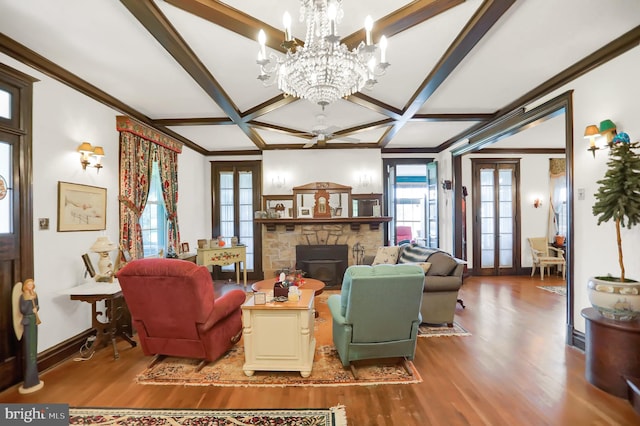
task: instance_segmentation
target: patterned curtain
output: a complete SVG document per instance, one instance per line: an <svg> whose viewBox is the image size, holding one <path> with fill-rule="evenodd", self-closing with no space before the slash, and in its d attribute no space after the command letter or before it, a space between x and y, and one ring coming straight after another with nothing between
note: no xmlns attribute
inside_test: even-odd
<svg viewBox="0 0 640 426"><path fill-rule="evenodd" d="M143 258L142 235L139 220L147 200L151 171L151 142L137 135L126 132L120 132L120 192L119 196L120 206L120 245L129 251L133 259Z"/></svg>
<svg viewBox="0 0 640 426"><path fill-rule="evenodd" d="M177 248L180 243L179 231L177 214L178 192L178 187L177 156L177 152L158 146L157 149L158 165L161 182L163 198L168 216L169 225L168 234L168 247L172 247L176 253L180 252Z"/></svg>
<svg viewBox="0 0 640 426"><path fill-rule="evenodd" d="M142 235L139 220L147 201L153 159L157 159L161 178L163 197L168 215L169 225L168 246L173 247L176 252L179 245L179 233L177 213L178 190L177 175L177 156L182 150L182 143L125 116L116 116L116 127L120 134L120 243L122 247L128 249L133 259L143 258Z"/></svg>

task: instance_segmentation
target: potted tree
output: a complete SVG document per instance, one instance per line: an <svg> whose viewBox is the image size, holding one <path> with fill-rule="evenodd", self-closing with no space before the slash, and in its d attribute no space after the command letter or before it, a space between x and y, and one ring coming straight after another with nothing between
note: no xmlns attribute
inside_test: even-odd
<svg viewBox="0 0 640 426"><path fill-rule="evenodd" d="M598 225L613 220L615 224L620 274L619 278L609 275L590 278L588 285L590 303L604 316L611 319L626 321L640 316L640 284L635 280L627 278L625 274L624 260L622 247L621 228L626 227L630 229L640 222L640 156L636 150L640 147L638 142L631 143L629 136L625 133L620 133L613 139L606 171L604 178L597 181L600 186L595 196L596 201L592 209L593 213L598 219Z"/></svg>

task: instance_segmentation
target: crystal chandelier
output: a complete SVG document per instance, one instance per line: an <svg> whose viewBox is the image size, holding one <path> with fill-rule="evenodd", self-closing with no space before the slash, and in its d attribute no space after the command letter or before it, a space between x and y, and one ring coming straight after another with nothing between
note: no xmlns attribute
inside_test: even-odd
<svg viewBox="0 0 640 426"><path fill-rule="evenodd" d="M323 107L335 101L360 91L363 87L370 88L377 82L376 77L383 75L390 64L386 60L387 39L383 35L379 41L379 47L373 44L371 34L373 22L369 15L365 21L366 40L350 52L346 45L339 42L340 38L337 33L337 26L343 15L342 0L300 0L300 22L306 22L306 35L303 47L299 46L291 34L291 17L287 11L284 15L285 41L281 44L287 51L284 56L274 54L266 55L266 36L263 30L259 31L258 39L260 46L257 63L260 67L259 79L266 87L277 83L279 89L288 95L306 99Z"/></svg>

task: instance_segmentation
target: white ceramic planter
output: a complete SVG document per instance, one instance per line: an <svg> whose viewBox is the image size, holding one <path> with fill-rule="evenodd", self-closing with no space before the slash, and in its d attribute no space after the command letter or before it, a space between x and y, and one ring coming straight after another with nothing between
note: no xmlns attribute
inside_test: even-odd
<svg viewBox="0 0 640 426"><path fill-rule="evenodd" d="M630 321L640 316L640 282L627 282L611 281L604 279L606 277L591 277L588 282L588 294L590 302L605 318L622 321Z"/></svg>

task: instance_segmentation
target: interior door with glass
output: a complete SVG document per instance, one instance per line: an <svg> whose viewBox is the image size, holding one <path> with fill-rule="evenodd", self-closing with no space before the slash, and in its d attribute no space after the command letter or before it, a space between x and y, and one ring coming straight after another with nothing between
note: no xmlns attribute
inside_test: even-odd
<svg viewBox="0 0 640 426"><path fill-rule="evenodd" d="M260 181L261 166L259 162L247 161L249 162L236 162L212 163L213 213L213 237L222 236L226 244L231 244L231 237L237 237L239 243L246 246L247 275L249 279L262 279L261 246L261 235L259 225L254 223L254 212L261 209L260 200L261 196ZM235 264L214 268L214 279L235 279Z"/></svg>
<svg viewBox="0 0 640 426"><path fill-rule="evenodd" d="M518 192L519 160L503 159L472 159L473 179L472 205L474 210L473 233L473 269L475 275L511 275L516 274L520 267L520 233L517 221L519 211Z"/></svg>

